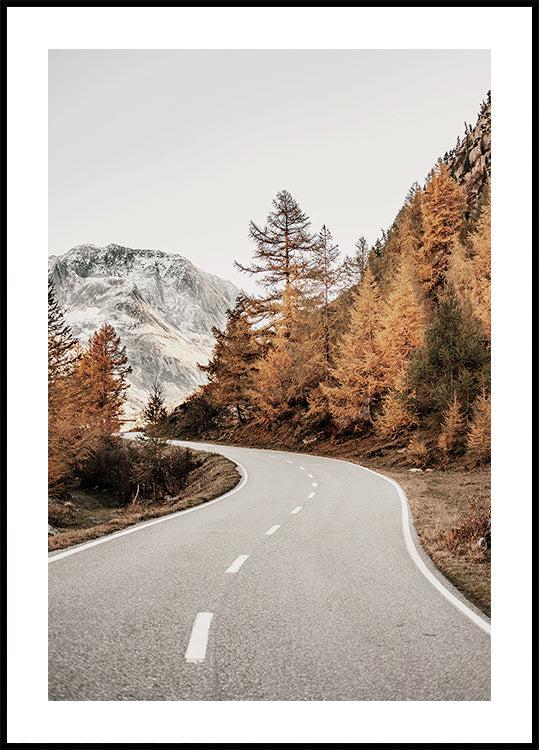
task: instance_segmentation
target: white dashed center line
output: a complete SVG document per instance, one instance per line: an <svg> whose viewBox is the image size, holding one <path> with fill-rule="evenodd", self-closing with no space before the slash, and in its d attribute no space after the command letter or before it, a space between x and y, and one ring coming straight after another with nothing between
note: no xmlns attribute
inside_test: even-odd
<svg viewBox="0 0 539 750"><path fill-rule="evenodd" d="M313 479L314 477L313 475L309 473L308 476L309 478Z"/></svg>
<svg viewBox="0 0 539 750"><path fill-rule="evenodd" d="M302 466L299 466L300 470L306 471L304 470L306 469Z"/></svg>
<svg viewBox="0 0 539 750"><path fill-rule="evenodd" d="M315 493L313 490L307 497L307 499L312 499L314 497Z"/></svg>
<svg viewBox="0 0 539 750"><path fill-rule="evenodd" d="M213 617L213 613L207 612L199 612L196 616L193 626L188 646L185 655L186 662L197 663L204 661L206 653L210 625Z"/></svg>
<svg viewBox="0 0 539 750"><path fill-rule="evenodd" d="M264 533L267 535L271 535L277 531L280 527L280 524L272 526L267 532Z"/></svg>
<svg viewBox="0 0 539 750"><path fill-rule="evenodd" d="M296 514L300 512L302 508L302 506L298 506L293 510L292 509L291 514Z"/></svg>
<svg viewBox="0 0 539 750"><path fill-rule="evenodd" d="M316 488L318 487L318 484L315 482L313 482L312 485L315 489Z"/></svg>
<svg viewBox="0 0 539 750"><path fill-rule="evenodd" d="M293 464L293 461L287 459L286 462L290 464Z"/></svg>
<svg viewBox="0 0 539 750"><path fill-rule="evenodd" d="M240 569L244 562L248 559L249 555L245 554L239 556L230 566L225 572L228 573L236 573Z"/></svg>

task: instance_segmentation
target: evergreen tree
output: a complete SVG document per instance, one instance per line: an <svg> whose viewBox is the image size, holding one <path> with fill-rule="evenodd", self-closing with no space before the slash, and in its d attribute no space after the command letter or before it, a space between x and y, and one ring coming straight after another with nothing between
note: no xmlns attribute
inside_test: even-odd
<svg viewBox="0 0 539 750"><path fill-rule="evenodd" d="M162 438L166 435L167 429L167 412L164 406L164 400L162 390L158 380L154 378L148 400L142 412L143 429L147 436Z"/></svg>
<svg viewBox="0 0 539 750"><path fill-rule="evenodd" d="M126 348L121 346L121 341L114 328L106 322L89 340L89 345L80 361L80 374L88 385L89 401L85 416L89 424L93 426L101 436L105 437L119 431L126 393L129 386L125 378L133 369L127 365Z"/></svg>
<svg viewBox="0 0 539 750"><path fill-rule="evenodd" d="M155 503L159 499L160 487L166 486L166 481L163 460L168 445L167 434L167 414L160 385L156 378L153 383L147 402L142 411L141 415L144 433L139 436L137 440L139 447L137 459L133 467L133 479L140 486L151 488L152 498Z"/></svg>
<svg viewBox="0 0 539 750"><path fill-rule="evenodd" d="M489 379L489 365L490 359L486 338L480 324L460 303L453 287L449 285L441 301L433 322L425 333L423 346L411 358L409 372L409 386L416 389L418 407L423 414L435 413L439 414L447 408L455 395L467 416L471 404L483 386Z"/></svg>

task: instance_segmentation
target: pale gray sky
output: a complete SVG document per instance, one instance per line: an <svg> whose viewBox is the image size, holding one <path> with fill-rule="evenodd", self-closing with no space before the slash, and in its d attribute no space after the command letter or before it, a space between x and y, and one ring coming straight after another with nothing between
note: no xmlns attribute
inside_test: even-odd
<svg viewBox="0 0 539 750"><path fill-rule="evenodd" d="M182 254L200 267L253 290L252 283L233 269L233 258L247 264L254 248L248 237L249 220L264 224L277 191L288 189L312 221L312 229L318 231L325 222L344 253L350 253L362 233L371 244L392 221L413 181L422 182L436 160L464 133L464 121L474 125L480 105L490 87L490 51L484 50L52 50L49 54L49 254L62 254L78 243L105 245L113 242L132 247L159 249Z"/></svg>

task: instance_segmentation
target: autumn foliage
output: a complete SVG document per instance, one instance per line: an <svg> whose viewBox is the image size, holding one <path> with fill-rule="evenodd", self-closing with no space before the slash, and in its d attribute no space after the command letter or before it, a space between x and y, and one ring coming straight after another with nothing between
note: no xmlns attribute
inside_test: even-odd
<svg viewBox="0 0 539 750"><path fill-rule="evenodd" d="M204 404L211 404L213 425L218 430L231 426L260 425L269 432L285 427L309 443L309 435L371 437L372 442L402 439L415 465L424 465L438 455L440 462L465 454L478 463L489 459L490 412L487 403L490 386L490 188L486 179L473 220L469 202L444 162L440 159L427 177L424 187L413 185L391 228L370 249L362 236L356 244L356 253L342 257L327 225L312 234L310 220L287 190L278 192L264 226L251 221L249 231L255 247L252 265L238 267L256 279L263 292L257 296L241 296L224 330L215 330L216 345L210 364L202 366L210 382L177 413L174 424L189 422L189 415ZM429 445L414 433L419 430L431 434Z"/></svg>

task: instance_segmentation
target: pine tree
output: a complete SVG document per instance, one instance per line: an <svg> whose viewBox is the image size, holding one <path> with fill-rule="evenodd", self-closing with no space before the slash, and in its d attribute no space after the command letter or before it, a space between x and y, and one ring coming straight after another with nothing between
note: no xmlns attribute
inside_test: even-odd
<svg viewBox="0 0 539 750"><path fill-rule="evenodd" d="M376 345L376 332L379 322L381 302L378 286L370 269L368 267L355 297L350 317L350 325L342 340L331 373L335 383L330 385L319 384L321 391L327 397L332 417L338 426L343 427L364 422L372 423L372 406L381 389L380 354Z"/></svg>
<svg viewBox="0 0 539 750"><path fill-rule="evenodd" d="M163 460L168 445L167 434L167 416L161 386L156 378L153 383L147 402L143 409L141 414L144 432L137 439L139 447L137 459L133 467L133 479L140 485L151 488L152 496L154 503L158 500L159 488L166 484Z"/></svg>
<svg viewBox="0 0 539 750"><path fill-rule="evenodd" d="M430 174L421 201L424 235L422 244L415 256L415 261L419 278L425 286L426 292L435 297L442 289L453 241L458 234L463 219L464 207L463 197L457 183L450 175L448 169L439 159L437 165Z"/></svg>
<svg viewBox="0 0 539 750"><path fill-rule="evenodd" d="M106 322L89 340L89 345L80 361L80 374L87 383L89 392L89 403L85 415L88 423L94 427L101 436L105 437L119 431L121 424L123 407L127 390L129 386L125 377L133 370L127 363L126 348L121 346L121 341L114 328Z"/></svg>
<svg viewBox="0 0 539 750"><path fill-rule="evenodd" d="M149 436L159 438L163 438L167 430L167 412L164 406L164 400L162 390L158 380L154 378L148 400L142 412L143 428L144 432Z"/></svg>
<svg viewBox="0 0 539 750"><path fill-rule="evenodd" d="M465 417L469 412L470 405L489 378L490 357L486 339L481 325L461 304L452 286L448 286L431 325L426 331L422 348L412 355L409 370L409 386L416 389L418 406L423 414L439 414L448 407L455 394L464 411Z"/></svg>

